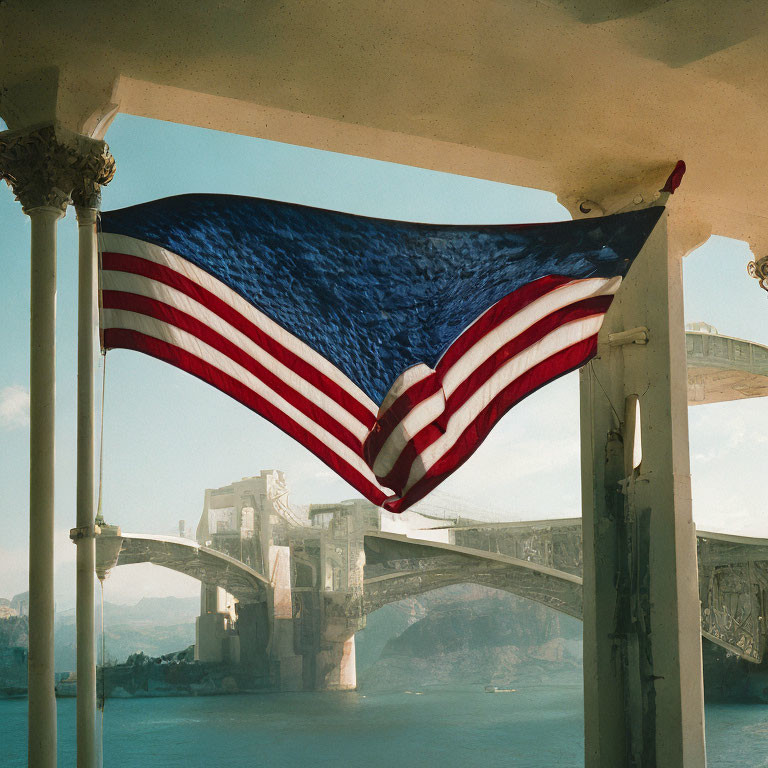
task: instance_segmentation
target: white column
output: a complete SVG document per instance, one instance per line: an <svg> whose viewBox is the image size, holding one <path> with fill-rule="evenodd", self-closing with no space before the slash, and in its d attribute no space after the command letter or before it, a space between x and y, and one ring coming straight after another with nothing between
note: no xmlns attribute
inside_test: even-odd
<svg viewBox="0 0 768 768"><path fill-rule="evenodd" d="M79 252L77 422L77 519L74 539L77 546L77 596L76 600L77 672L77 768L97 768L101 762L101 752L96 730L95 570L95 544L94 379L95 344L97 320L97 260L96 227L101 187L112 179L115 171L114 161L105 142L79 137L77 143L78 159L72 192L72 198L77 211Z"/></svg>
<svg viewBox="0 0 768 768"><path fill-rule="evenodd" d="M29 619L28 696L28 765L33 768L56 768L56 704L54 686L54 492L56 271L56 225L63 212L61 207L43 206L27 209L31 222L30 466Z"/></svg>
<svg viewBox="0 0 768 768"><path fill-rule="evenodd" d="M54 684L54 436L55 394L56 226L56 222L64 213L73 193L79 206L93 208L101 185L108 183L114 174L114 162L105 143L74 133L54 124L0 133L0 177L10 185L31 221L31 341L30 364L30 493L29 642L28 759L30 768L56 768L56 706ZM78 578L84 566L78 557Z"/></svg>
<svg viewBox="0 0 768 768"><path fill-rule="evenodd" d="M76 599L77 677L77 768L97 768L96 731L95 583L94 494L94 366L97 298L96 275L96 222L97 212L94 208L78 206L76 210L79 230L78 351L77 418L77 595Z"/></svg>
<svg viewBox="0 0 768 768"><path fill-rule="evenodd" d="M681 253L669 253L667 238L667 216L665 212L617 295L601 330L598 357L581 372L583 527L584 535L584 654L586 767L591 768L620 768L624 766L657 766L661 768L700 768L705 765L703 693L696 546L691 507ZM622 441L629 436L625 416L626 399L639 395L643 461L629 481L619 484L628 474ZM648 328L648 344L609 345L609 335L638 327Z"/></svg>

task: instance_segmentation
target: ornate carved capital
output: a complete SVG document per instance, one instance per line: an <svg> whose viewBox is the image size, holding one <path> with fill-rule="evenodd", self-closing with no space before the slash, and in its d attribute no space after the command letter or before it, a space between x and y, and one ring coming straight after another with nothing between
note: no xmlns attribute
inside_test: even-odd
<svg viewBox="0 0 768 768"><path fill-rule="evenodd" d="M115 161L104 141L89 140L88 151L79 153L75 164L76 182L72 192L72 198L74 205L78 208L98 209L100 207L101 187L109 183L115 175Z"/></svg>
<svg viewBox="0 0 768 768"><path fill-rule="evenodd" d="M115 171L114 161L105 143L76 134L53 124L32 129L0 133L0 177L8 183L25 211L40 207L58 208L63 212L73 196L76 205L87 207L98 207L100 186L110 181Z"/></svg>
<svg viewBox="0 0 768 768"><path fill-rule="evenodd" d="M768 255L748 263L747 270L749 275L759 281L760 287L764 290L768 291Z"/></svg>

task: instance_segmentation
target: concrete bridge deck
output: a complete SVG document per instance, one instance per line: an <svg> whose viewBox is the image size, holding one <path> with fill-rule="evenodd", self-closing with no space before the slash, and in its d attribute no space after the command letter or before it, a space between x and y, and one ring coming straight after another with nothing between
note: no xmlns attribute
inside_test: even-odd
<svg viewBox="0 0 768 768"><path fill-rule="evenodd" d="M379 532L365 534L365 549L366 557L363 602L365 613L370 613L386 604L456 583L474 583L501 589L532 600L577 618L582 616L582 579L578 576L544 565L497 552L484 551L452 544L414 539L403 535Z"/></svg>
<svg viewBox="0 0 768 768"><path fill-rule="evenodd" d="M317 583L299 585L293 572L294 614L312 610L308 593L317 592L325 606L321 612L334 618L337 634L352 633L364 625L364 616L386 604L452 584L476 583L508 591L581 619L582 603L581 555L581 521L575 518L524 522L496 523L477 522L423 531L424 535L444 534L449 541L418 539L419 530L410 535L363 529L358 533L365 554L362 577L357 587L348 574L345 589L329 591ZM760 663L766 643L765 609L768 604L768 540L702 531L697 533L702 636L747 660ZM244 603L274 601L274 585L264 576L232 557L187 540L117 533L97 537L98 570L147 561L198 578L205 584L221 587Z"/></svg>
<svg viewBox="0 0 768 768"><path fill-rule="evenodd" d="M192 540L174 537L139 534L123 534L118 530L97 537L97 574L103 578L112 567L149 562L195 578L204 583L215 585L224 589L241 603L246 604L266 601L270 585L269 580L244 563L222 552L203 546Z"/></svg>
<svg viewBox="0 0 768 768"><path fill-rule="evenodd" d="M706 404L768 395L768 346L720 334L713 328L702 323L702 330L686 329L686 352L688 371L688 405Z"/></svg>

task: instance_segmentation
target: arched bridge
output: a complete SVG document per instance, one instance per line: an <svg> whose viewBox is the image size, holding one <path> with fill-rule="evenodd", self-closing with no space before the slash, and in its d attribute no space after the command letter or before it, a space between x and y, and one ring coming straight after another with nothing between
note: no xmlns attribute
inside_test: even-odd
<svg viewBox="0 0 768 768"><path fill-rule="evenodd" d="M452 584L474 583L497 588L535 601L577 618L582 618L582 577L561 570L502 553L485 551L448 543L418 540L401 535L380 532L365 534L365 556L363 602L364 612L369 613L386 604Z"/></svg>
<svg viewBox="0 0 768 768"><path fill-rule="evenodd" d="M191 540L167 536L158 536L138 534L123 534L117 529L104 531L96 538L97 564L97 574L103 578L112 567L143 563L152 563L195 578L208 585L221 587L243 604L266 602L268 597L269 581L256 571L240 561L224 553L198 544Z"/></svg>
<svg viewBox="0 0 768 768"><path fill-rule="evenodd" d="M309 605L307 592L315 592L327 604L323 614L346 613L350 628L364 615L383 605L452 584L473 583L499 588L581 619L582 603L581 520L574 519L508 523L469 522L427 532L422 535L446 539L437 541L380 531L362 530L334 543L337 553L363 549L365 558L342 557L348 568L343 588L329 591L320 567L313 570L312 584L298 584L296 576L299 558L293 557L294 604ZM699 531L698 542L702 635L747 660L760 662L768 635L764 618L768 604L768 540ZM231 556L184 539L118 533L97 537L97 570L103 573L113 567L149 561L225 589L243 603L265 602L273 598L270 580ZM293 543L290 550L306 550L307 532L302 540ZM362 568L358 576L350 572Z"/></svg>
<svg viewBox="0 0 768 768"><path fill-rule="evenodd" d="M450 531L454 544L438 543L382 533L365 534L366 560L363 603L367 613L385 604L451 584L471 582L495 587L538 602L578 618L582 618L581 520L566 519L522 523L472 524L451 527ZM763 539L700 531L697 535L702 636L749 661L760 663L768 638L765 616L768 609L768 539Z"/></svg>

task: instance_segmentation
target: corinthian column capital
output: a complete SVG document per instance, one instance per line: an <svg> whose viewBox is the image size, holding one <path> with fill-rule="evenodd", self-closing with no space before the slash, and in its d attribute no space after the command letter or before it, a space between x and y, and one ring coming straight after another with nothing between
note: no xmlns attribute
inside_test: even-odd
<svg viewBox="0 0 768 768"><path fill-rule="evenodd" d="M103 141L81 138L87 141L87 145L82 147L74 164L75 184L72 190L72 200L77 209L96 209L100 208L101 188L113 179L116 170L114 157L110 154L108 145Z"/></svg>
<svg viewBox="0 0 768 768"><path fill-rule="evenodd" d="M763 256L762 258L758 258L753 261L750 261L747 267L748 274L759 281L759 286L768 292L768 256Z"/></svg>
<svg viewBox="0 0 768 768"><path fill-rule="evenodd" d="M105 142L79 135L55 125L47 125L30 129L0 133L0 177L6 181L26 212L43 207L58 209L63 213L70 202L83 207L98 207L100 187L111 180L115 171L114 161Z"/></svg>

